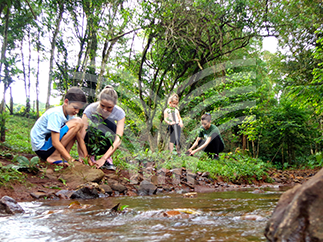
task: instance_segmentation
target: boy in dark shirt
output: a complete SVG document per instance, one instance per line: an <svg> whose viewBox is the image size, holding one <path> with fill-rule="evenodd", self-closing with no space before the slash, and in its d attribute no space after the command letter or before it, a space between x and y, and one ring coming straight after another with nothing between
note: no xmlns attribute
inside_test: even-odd
<svg viewBox="0 0 323 242"><path fill-rule="evenodd" d="M224 149L224 143L219 131L219 130L215 125L211 124L211 115L209 114L204 114L201 118L201 124L202 124L200 132L196 140L192 146L192 147L188 149L187 154L192 155L201 150L202 150L207 153L210 158L219 159L219 153L223 151ZM193 149L198 146L199 147L194 150Z"/></svg>

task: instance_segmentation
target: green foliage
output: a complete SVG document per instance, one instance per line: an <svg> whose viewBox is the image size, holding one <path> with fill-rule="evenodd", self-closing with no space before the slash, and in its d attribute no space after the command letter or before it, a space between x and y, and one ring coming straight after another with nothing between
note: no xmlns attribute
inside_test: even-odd
<svg viewBox="0 0 323 242"><path fill-rule="evenodd" d="M18 169L19 170L27 170L29 172L37 173L39 170L37 166L38 166L40 160L39 157L36 156L30 159L30 160L24 156L18 156L16 159L19 164Z"/></svg>
<svg viewBox="0 0 323 242"><path fill-rule="evenodd" d="M106 147L108 143L106 142L110 142L111 145L113 145L113 135L108 130L105 134L100 128L100 126L104 126L104 123L102 119L99 115L96 115L99 122L93 122L89 119L89 125L87 129L88 137L88 142L86 143L89 154L92 155L97 156L101 154L102 155L106 151L105 147Z"/></svg>
<svg viewBox="0 0 323 242"><path fill-rule="evenodd" d="M309 166L311 168L315 168L319 167L319 168L323 167L323 156L322 152L319 152L315 154L308 157L307 161L306 159L306 164L303 165L305 166Z"/></svg>
<svg viewBox="0 0 323 242"><path fill-rule="evenodd" d="M153 152L147 148L146 150L135 154L133 156L124 152L117 152L119 153L114 159L114 163L119 166L122 164L123 168L126 168L134 172L137 172L149 162L153 162L156 169L166 168L167 169L171 169L184 167L189 171L195 173L208 171L211 177L216 179L219 175L228 181L236 182L249 181L253 179L260 180L265 179L269 181L268 174L265 172L272 167L271 163L265 163L259 159L253 158L241 152L233 153L225 153L221 155L220 160L214 160L210 159L204 154L200 159L196 157L183 155L179 157L176 152L170 153L169 151Z"/></svg>
<svg viewBox="0 0 323 242"><path fill-rule="evenodd" d="M129 205L123 205L118 208L118 212L123 212L127 207L128 209Z"/></svg>
<svg viewBox="0 0 323 242"><path fill-rule="evenodd" d="M290 100L282 99L280 104L270 110L268 114L268 119L264 127L263 135L264 137L262 141L263 143L262 147L265 152L271 152L273 159L276 153L276 161L282 165L286 162L291 165L296 162L296 156L303 155L309 155L310 139L314 131L313 127L309 124L308 120L310 119L310 112L304 107L299 106L295 104Z"/></svg>
<svg viewBox="0 0 323 242"><path fill-rule="evenodd" d="M259 159L249 157L248 155L244 155L241 153L233 153L229 152L231 153L221 155L219 160L211 160L207 158L202 159L198 165L198 170L203 171L209 171L211 175L215 178L217 176L221 176L229 180L227 181L237 182L241 181L241 179L250 181L252 179L261 180L265 177L267 178L268 174L265 172L273 166L269 163L265 163Z"/></svg>
<svg viewBox="0 0 323 242"><path fill-rule="evenodd" d="M15 169L11 166L2 166L2 163L0 163L0 186L2 186L7 184L13 181L16 181L22 183L24 182L25 176L20 172Z"/></svg>

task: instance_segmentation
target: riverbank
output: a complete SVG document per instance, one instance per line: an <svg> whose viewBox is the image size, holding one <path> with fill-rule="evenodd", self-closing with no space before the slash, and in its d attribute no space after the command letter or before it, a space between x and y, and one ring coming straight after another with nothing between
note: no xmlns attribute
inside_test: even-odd
<svg viewBox="0 0 323 242"><path fill-rule="evenodd" d="M20 169L16 179L10 179L9 175L6 182L0 186L0 197L5 196L9 196L19 202L26 201L53 199L90 198L101 197L150 195L164 193L178 193L183 194L193 192L211 192L244 189L255 189L255 192L263 192L267 187L288 186L293 186L297 184L302 184L316 174L321 169L289 170L281 170L271 169L267 171L268 176L258 177L241 177L234 181L230 181L225 177L219 176L211 178L209 172L198 172L194 173L184 168L165 169L167 168L156 169L154 162L143 164L141 168L135 172L131 170L98 170L82 164L78 162L74 166L66 168L59 166L49 164L45 162L40 162L37 167L37 170L25 169ZM0 158L0 167L10 167L12 164L12 157L2 155ZM34 155L27 154L21 154L30 160ZM71 175L73 169L79 172ZM2 179L7 174L2 171Z"/></svg>

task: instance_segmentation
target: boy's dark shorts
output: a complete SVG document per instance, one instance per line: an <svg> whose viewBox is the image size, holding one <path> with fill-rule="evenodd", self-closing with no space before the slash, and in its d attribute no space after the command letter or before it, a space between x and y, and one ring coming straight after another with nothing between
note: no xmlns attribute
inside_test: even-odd
<svg viewBox="0 0 323 242"><path fill-rule="evenodd" d="M42 148L39 150L35 151L35 152L42 160L46 161L49 156L53 154L56 149L52 144L52 142L51 133L47 135L45 139L46 141ZM67 133L69 129L67 125L65 124L60 130L60 135L59 140L61 140L63 136Z"/></svg>

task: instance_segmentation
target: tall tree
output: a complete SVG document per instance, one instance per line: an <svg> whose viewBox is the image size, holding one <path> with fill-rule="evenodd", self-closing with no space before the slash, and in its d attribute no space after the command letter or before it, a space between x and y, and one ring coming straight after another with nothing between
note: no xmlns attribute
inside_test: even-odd
<svg viewBox="0 0 323 242"><path fill-rule="evenodd" d="M50 2L49 6L48 6L46 14L48 15L47 18L47 27L49 31L52 35L50 41L51 45L50 49L49 68L48 85L47 92L46 105L46 109L48 109L50 105L50 100L53 77L53 71L54 63L55 51L56 43L59 32L62 19L65 8L65 1L60 0L56 0L51 2ZM55 18L55 22L53 31L51 31L53 22L52 23L52 18Z"/></svg>
<svg viewBox="0 0 323 242"><path fill-rule="evenodd" d="M253 38L260 35L260 30L265 27L264 22L266 15L266 1L230 1L215 3L204 1L193 2L187 1L152 1L148 2L142 2L142 13L140 21L142 29L144 29L144 47L141 54L135 55L128 68L137 78L138 96L146 125L145 129L148 136L150 148L155 149L156 141L153 136L155 128L153 123L159 107L159 112L166 107L167 94L175 91L183 98L193 93L205 80L203 76L207 72L200 72L220 62L229 54L248 45ZM221 72L214 75L218 77L226 73ZM158 131L162 120L160 116ZM208 75L213 73L209 68ZM271 31L264 35L272 35Z"/></svg>

